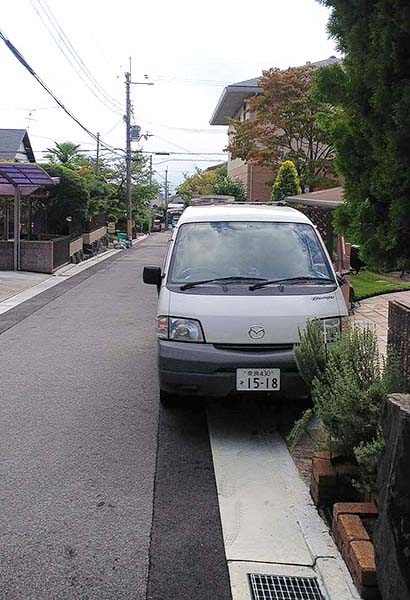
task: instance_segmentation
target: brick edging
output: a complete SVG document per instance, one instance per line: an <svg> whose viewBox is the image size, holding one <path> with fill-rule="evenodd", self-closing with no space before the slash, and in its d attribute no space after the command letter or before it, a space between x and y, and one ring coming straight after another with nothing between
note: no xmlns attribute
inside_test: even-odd
<svg viewBox="0 0 410 600"><path fill-rule="evenodd" d="M351 503L335 503L333 509L332 533L336 543L348 568L354 582L363 600L380 600L377 582L374 547L367 531L363 523L363 519L376 519L378 515L377 506L372 502L355 502Z"/></svg>

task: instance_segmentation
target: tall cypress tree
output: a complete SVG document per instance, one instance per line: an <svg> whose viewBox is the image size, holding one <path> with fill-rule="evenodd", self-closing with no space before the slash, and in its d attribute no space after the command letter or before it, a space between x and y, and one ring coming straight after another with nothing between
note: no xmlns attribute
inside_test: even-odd
<svg viewBox="0 0 410 600"><path fill-rule="evenodd" d="M334 116L328 123L336 150L338 167L345 180L345 205L338 210L335 221L338 229L348 235L351 240L360 244L363 257L371 264L381 267L391 267L410 263L410 0L318 0L331 9L329 29L344 57L342 65L321 69L317 75L317 90L320 97L334 106Z"/></svg>

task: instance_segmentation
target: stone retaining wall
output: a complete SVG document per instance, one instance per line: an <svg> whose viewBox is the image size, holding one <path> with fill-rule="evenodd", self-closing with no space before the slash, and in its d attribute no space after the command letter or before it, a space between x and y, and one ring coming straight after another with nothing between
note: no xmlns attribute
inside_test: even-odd
<svg viewBox="0 0 410 600"><path fill-rule="evenodd" d="M396 353L400 360L404 376L410 389L410 307L396 300L389 302L388 317L388 347Z"/></svg>
<svg viewBox="0 0 410 600"><path fill-rule="evenodd" d="M410 395L396 394L390 396L386 404L383 417L383 431L385 446L379 465L378 481L379 485L379 517L376 528L374 540L379 587L383 600L408 600L410 596Z"/></svg>

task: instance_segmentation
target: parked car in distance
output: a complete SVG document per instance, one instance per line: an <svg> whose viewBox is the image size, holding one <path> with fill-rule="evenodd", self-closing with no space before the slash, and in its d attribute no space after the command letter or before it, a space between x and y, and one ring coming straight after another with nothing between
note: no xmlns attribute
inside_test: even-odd
<svg viewBox="0 0 410 600"><path fill-rule="evenodd" d="M286 207L244 204L188 207L181 216L172 236L163 269L159 267L145 267L143 277L145 283L157 285L159 292L157 323L159 359L160 398L163 405L171 405L181 396L223 397L236 392L256 392L291 398L305 395L306 390L296 365L293 349L299 338L299 332L310 319L321 319L325 341L332 342L340 332L342 318L347 315L347 307L326 248L317 230L306 216L294 209Z"/></svg>
<svg viewBox="0 0 410 600"><path fill-rule="evenodd" d="M160 232L162 227L162 225L160 219L154 219L152 227L152 231L155 232Z"/></svg>

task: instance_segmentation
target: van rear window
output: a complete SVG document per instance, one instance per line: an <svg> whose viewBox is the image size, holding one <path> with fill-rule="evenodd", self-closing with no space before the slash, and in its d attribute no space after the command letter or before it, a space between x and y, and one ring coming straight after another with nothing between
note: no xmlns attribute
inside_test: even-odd
<svg viewBox="0 0 410 600"><path fill-rule="evenodd" d="M206 279L232 277L275 279L301 277L315 277L332 278L333 274L315 230L310 224L274 222L248 222L228 221L223 222L187 223L180 227L175 244L168 282L178 285Z"/></svg>

